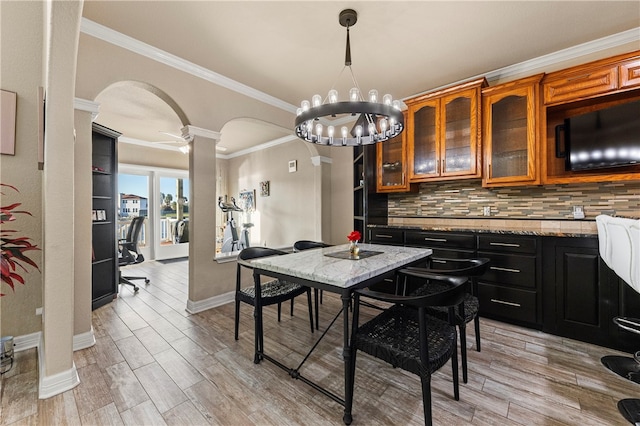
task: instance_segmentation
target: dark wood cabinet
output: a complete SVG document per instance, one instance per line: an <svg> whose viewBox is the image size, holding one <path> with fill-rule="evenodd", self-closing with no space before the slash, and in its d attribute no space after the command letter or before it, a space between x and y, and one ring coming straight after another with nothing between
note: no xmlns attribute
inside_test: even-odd
<svg viewBox="0 0 640 426"><path fill-rule="evenodd" d="M353 229L359 231L363 237L363 242L368 242L368 225L372 224L377 225L382 225L387 223L387 211L388 207L387 196L388 195L376 192L376 145L365 145L353 147L353 200L354 204L353 209Z"/></svg>
<svg viewBox="0 0 640 426"><path fill-rule="evenodd" d="M598 238L559 238L547 237L543 241L544 286L545 298L544 313L544 331L582 341L628 351L640 349L640 339L618 328L613 322L614 316L629 316L640 317L640 296L621 280L599 257Z"/></svg>
<svg viewBox="0 0 640 426"><path fill-rule="evenodd" d="M95 123L92 127L92 179L93 183L92 204L92 309L95 309L113 300L117 293L118 273L118 257L116 233L117 215L117 141L120 133Z"/></svg>
<svg viewBox="0 0 640 426"><path fill-rule="evenodd" d="M542 320L542 304L540 248L539 238L534 236L507 235L501 234L479 234L478 239L478 256L491 259L488 269L478 280L478 294L481 315L540 329Z"/></svg>

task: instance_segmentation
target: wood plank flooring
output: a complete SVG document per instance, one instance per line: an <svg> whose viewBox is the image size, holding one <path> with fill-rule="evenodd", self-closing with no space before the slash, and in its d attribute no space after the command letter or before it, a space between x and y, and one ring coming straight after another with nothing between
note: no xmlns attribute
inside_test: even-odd
<svg viewBox="0 0 640 426"><path fill-rule="evenodd" d="M92 312L97 345L73 354L82 384L71 390L46 400L37 400L37 355L35 349L17 353L14 368L1 379L0 424L61 425L342 425L342 407L268 362L253 364L253 326L252 307L241 305L240 341L233 340L233 303L195 315L186 314L188 265L186 261L172 263L146 262L126 271L132 275L147 275L152 282L135 294L126 286L115 301ZM640 397L640 387L607 371L600 363L600 357L616 351L481 318L482 353L476 352L473 327L468 327L469 383L461 385L461 401L453 400L450 364L443 367L432 379L434 425L627 425L615 406L621 398ZM364 354L358 354L353 425L423 425L420 383L418 377L387 365ZM305 297L297 299L293 318L286 313L278 324L275 307L265 308L265 351L296 367L317 336L309 333ZM341 395L343 379L341 318L302 369L304 375ZM341 306L339 298L325 291L320 313L321 328L327 325Z"/></svg>

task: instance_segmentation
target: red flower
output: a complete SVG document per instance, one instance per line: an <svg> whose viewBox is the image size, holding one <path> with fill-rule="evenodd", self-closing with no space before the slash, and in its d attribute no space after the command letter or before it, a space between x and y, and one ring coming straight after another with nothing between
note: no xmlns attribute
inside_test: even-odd
<svg viewBox="0 0 640 426"><path fill-rule="evenodd" d="M361 239L361 235L359 231L355 230L351 232L347 237L349 241L356 242L360 240Z"/></svg>

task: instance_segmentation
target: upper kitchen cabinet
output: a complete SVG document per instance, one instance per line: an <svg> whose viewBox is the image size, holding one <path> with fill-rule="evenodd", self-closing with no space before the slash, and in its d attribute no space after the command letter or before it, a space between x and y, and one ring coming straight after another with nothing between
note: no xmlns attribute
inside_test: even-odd
<svg viewBox="0 0 640 426"><path fill-rule="evenodd" d="M540 184L539 151L539 138L540 82L544 74L538 75L491 87L482 89L484 167L483 180L483 186L489 187Z"/></svg>
<svg viewBox="0 0 640 426"><path fill-rule="evenodd" d="M376 190L380 193L406 192L411 189L408 182L407 169L406 130L399 135L384 142L377 143L377 177Z"/></svg>
<svg viewBox="0 0 640 426"><path fill-rule="evenodd" d="M407 125L408 169L410 183L444 180L476 178L481 177L481 152L480 119L481 89L487 85L487 81L483 78L417 97L405 102L408 106Z"/></svg>
<svg viewBox="0 0 640 426"><path fill-rule="evenodd" d="M635 108L640 98L640 50L546 74L542 81L542 88L544 104L541 108L541 183L546 184L559 184L632 180L640 180L640 164L629 161L632 151L619 148L626 137L612 136L619 132L637 132L633 130L622 130L621 126L600 118L609 116L622 117L616 109L628 103L628 110ZM619 163L601 161L602 152L608 158L625 158ZM597 140L597 146L592 145Z"/></svg>

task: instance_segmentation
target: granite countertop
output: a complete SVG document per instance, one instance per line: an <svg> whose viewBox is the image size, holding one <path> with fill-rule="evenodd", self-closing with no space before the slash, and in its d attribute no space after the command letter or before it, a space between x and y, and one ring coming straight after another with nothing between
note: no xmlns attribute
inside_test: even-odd
<svg viewBox="0 0 640 426"><path fill-rule="evenodd" d="M350 248L347 244L319 249L307 250L282 256L276 256L254 259L249 262L250 266L267 271L289 275L306 280L322 283L342 288L348 288L370 278L381 275L397 268L428 256L432 253L431 249L369 244L359 244L361 253L365 251L379 252L379 254L354 260L327 256L329 254L346 251Z"/></svg>
<svg viewBox="0 0 640 426"><path fill-rule="evenodd" d="M545 236L572 237L597 237L597 229L595 220L553 220L517 219L496 219L462 218L388 218L388 225L368 225L372 227L397 228L430 231L452 231L486 233Z"/></svg>

